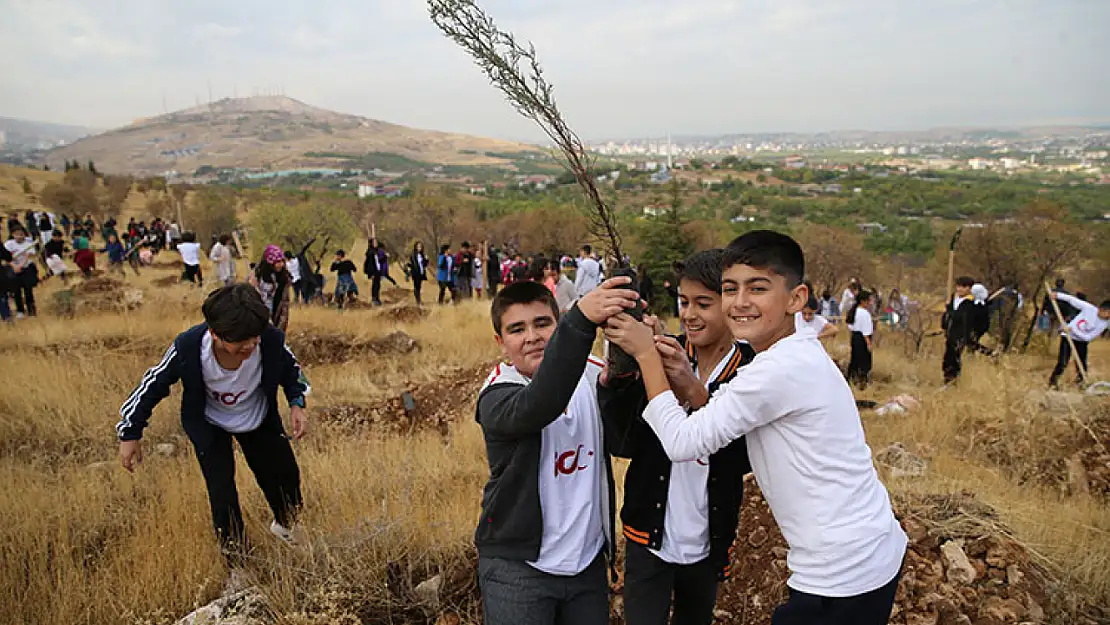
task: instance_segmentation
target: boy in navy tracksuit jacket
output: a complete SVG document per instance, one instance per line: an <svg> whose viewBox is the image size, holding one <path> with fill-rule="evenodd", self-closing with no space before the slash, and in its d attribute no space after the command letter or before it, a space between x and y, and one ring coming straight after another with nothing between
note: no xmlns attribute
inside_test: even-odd
<svg viewBox="0 0 1110 625"><path fill-rule="evenodd" d="M270 531L287 542L293 542L292 531L301 502L299 470L278 411L277 389L280 385L291 408L293 439L306 434L305 397L311 389L282 332L269 323L269 312L255 289L243 282L213 291L202 306L205 322L179 334L158 364L149 370L121 408L118 429L121 463L130 472L142 458L140 439L153 410L179 380L182 385L181 423L196 451L208 491L215 530L230 563L236 564L238 552L246 546L242 518L234 477L233 437L238 443L275 516Z"/></svg>
<svg viewBox="0 0 1110 625"><path fill-rule="evenodd" d="M632 459L625 476L624 503L621 514L626 542L624 601L626 622L630 625L666 625L673 604L673 622L677 625L706 625L712 622L718 582L728 577L730 547L735 537L743 491L743 476L751 470L743 436L714 454L689 462L672 463L663 447L641 415L648 404L643 382L638 379L608 380L604 373L597 389L608 445L614 455ZM689 383L707 386L710 394L736 375L737 370L755 357L750 344L733 340L721 307L721 249L696 253L677 266L680 297L679 308L686 333L676 339L659 337L673 346Z"/></svg>

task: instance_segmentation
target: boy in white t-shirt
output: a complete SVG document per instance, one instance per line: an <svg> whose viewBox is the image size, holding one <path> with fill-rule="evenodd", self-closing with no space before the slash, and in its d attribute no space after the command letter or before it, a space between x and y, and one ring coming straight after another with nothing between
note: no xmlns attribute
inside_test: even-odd
<svg viewBox="0 0 1110 625"><path fill-rule="evenodd" d="M908 540L894 515L888 494L875 470L852 392L840 371L813 334L795 332L794 314L802 309L810 294L802 283L804 256L796 241L785 235L765 230L745 233L728 246L723 266L723 305L734 337L748 341L758 355L710 399L705 389L687 385L681 398L673 393L661 357L672 348L659 343L649 326L623 314L607 321L606 336L638 360L650 402L644 416L673 461L684 461L710 454L745 435L753 471L788 545L789 599L774 611L772 625L879 625L888 623ZM688 417L679 401L698 409Z"/></svg>
<svg viewBox="0 0 1110 625"><path fill-rule="evenodd" d="M483 493L480 518L475 535L485 625L608 625L609 615L605 560L612 562L615 500L611 468L605 446L595 387L602 365L590 357L599 324L638 303L636 292L619 287L631 281L624 276L607 281L578 300L561 319L553 293L541 283L526 281L511 284L498 292L490 307L496 341L509 362L497 365L479 392L476 415L485 440L490 476Z"/></svg>

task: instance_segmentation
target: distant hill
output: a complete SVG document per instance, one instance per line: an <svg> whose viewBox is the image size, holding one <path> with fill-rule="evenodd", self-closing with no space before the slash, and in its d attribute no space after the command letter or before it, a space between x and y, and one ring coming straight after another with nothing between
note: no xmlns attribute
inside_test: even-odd
<svg viewBox="0 0 1110 625"><path fill-rule="evenodd" d="M51 148L63 143L69 143L86 136L94 135L102 131L98 129L5 117L0 117L0 149L7 151L28 151Z"/></svg>
<svg viewBox="0 0 1110 625"><path fill-rule="evenodd" d="M156 176L172 170L187 176L202 167L278 170L341 166L367 155L388 155L403 163L430 163L446 165L510 165L514 154L541 151L534 146L467 135L418 129L321 109L285 96L258 96L246 98L228 99L155 117L138 120L134 123L48 151L42 161L57 169L67 160L94 161L100 171Z"/></svg>

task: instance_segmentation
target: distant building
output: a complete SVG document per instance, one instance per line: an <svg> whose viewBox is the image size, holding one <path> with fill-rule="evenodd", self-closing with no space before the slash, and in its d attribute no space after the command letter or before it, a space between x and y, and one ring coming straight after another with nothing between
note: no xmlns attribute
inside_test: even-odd
<svg viewBox="0 0 1110 625"><path fill-rule="evenodd" d="M371 182L359 182L357 194L360 199L368 197L398 197L403 193L404 187L399 185L381 185Z"/></svg>
<svg viewBox="0 0 1110 625"><path fill-rule="evenodd" d="M992 163L992 161L988 159L980 158L973 158L968 160L968 166L973 170L982 170L989 169Z"/></svg>
<svg viewBox="0 0 1110 625"><path fill-rule="evenodd" d="M800 169L806 167L806 161L804 157L797 155L787 157L784 162L784 168L791 169Z"/></svg>
<svg viewBox="0 0 1110 625"><path fill-rule="evenodd" d="M875 232L884 233L888 230L883 224L875 222L869 222L858 225L859 230L867 234L870 234Z"/></svg>

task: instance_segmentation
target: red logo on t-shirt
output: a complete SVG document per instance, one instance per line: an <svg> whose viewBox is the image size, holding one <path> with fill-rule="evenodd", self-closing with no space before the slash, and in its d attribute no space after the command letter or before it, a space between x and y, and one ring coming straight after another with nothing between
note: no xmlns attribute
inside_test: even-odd
<svg viewBox="0 0 1110 625"><path fill-rule="evenodd" d="M1089 324L1087 319L1081 319L1077 321L1076 326L1077 329L1083 332L1089 332Z"/></svg>
<svg viewBox="0 0 1110 625"><path fill-rule="evenodd" d="M237 393L220 393L213 390L210 394L213 399L226 406L235 406L246 392L247 391L241 391Z"/></svg>
<svg viewBox="0 0 1110 625"><path fill-rule="evenodd" d="M554 468L556 479L560 474L571 475L579 471L585 470L589 468L589 464L581 464L582 458L583 445L578 445L576 449L562 452L556 452ZM586 457L592 457L595 453L591 450L586 452Z"/></svg>

